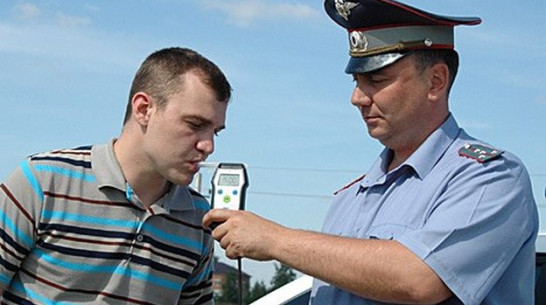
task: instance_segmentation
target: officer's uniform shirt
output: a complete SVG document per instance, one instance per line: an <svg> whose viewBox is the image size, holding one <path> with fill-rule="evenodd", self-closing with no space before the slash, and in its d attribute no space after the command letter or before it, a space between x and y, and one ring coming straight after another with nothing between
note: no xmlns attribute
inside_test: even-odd
<svg viewBox="0 0 546 305"><path fill-rule="evenodd" d="M533 304L535 240L538 228L538 217L528 174L520 160L510 153L498 151L491 159L484 162L460 155L460 150L467 145L485 145L463 132L450 114L446 122L430 136L408 160L395 169L387 173L391 153L390 149L385 149L363 179L349 186L337 194L329 211L322 232L336 235L366 239L396 240L405 246L430 266L455 295L442 304ZM310 304L384 304L363 299L319 280L314 281ZM370 273L361 277L372 277Z"/></svg>

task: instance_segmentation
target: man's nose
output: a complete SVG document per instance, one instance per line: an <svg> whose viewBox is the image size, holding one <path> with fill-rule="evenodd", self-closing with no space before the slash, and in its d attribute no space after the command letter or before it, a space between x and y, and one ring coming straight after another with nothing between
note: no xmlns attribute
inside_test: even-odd
<svg viewBox="0 0 546 305"><path fill-rule="evenodd" d="M207 136L207 137L200 140L197 144L197 149L201 151L207 155L207 156L213 153L214 149L214 135L210 136Z"/></svg>

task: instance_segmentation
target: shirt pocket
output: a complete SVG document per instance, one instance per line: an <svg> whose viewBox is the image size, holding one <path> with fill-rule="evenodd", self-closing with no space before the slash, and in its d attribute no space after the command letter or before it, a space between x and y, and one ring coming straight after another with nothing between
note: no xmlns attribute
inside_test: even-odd
<svg viewBox="0 0 546 305"><path fill-rule="evenodd" d="M370 239L389 240L396 240L400 238L405 232L409 230L408 225L394 224L382 224L373 226L366 232L361 236L358 237L363 238Z"/></svg>

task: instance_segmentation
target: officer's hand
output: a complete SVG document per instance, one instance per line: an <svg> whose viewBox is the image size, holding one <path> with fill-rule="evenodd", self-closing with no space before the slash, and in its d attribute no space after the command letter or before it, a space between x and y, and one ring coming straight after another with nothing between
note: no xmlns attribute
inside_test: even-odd
<svg viewBox="0 0 546 305"><path fill-rule="evenodd" d="M223 209L213 209L206 214L203 219L203 227L207 228L213 223L220 223L212 232L213 238L220 242L220 246L225 249L227 257L233 259L240 257L245 257L261 261L274 259L274 253L275 245L282 236L283 232L286 228L247 211L238 211Z"/></svg>

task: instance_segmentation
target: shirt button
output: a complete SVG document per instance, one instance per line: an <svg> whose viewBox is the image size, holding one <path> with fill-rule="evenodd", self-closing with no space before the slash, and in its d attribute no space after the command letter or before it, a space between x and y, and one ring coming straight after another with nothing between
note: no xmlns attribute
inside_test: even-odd
<svg viewBox="0 0 546 305"><path fill-rule="evenodd" d="M140 235L137 235L136 239L138 242L142 242L144 240L144 236L139 234Z"/></svg>

